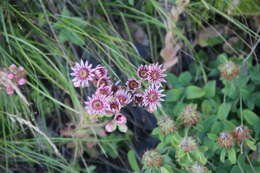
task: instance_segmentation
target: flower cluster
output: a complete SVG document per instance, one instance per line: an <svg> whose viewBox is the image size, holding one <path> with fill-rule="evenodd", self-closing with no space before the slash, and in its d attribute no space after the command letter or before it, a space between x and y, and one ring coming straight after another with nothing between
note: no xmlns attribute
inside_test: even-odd
<svg viewBox="0 0 260 173"><path fill-rule="evenodd" d="M26 73L23 67L18 67L14 64L13 64L8 67L10 68L0 68L0 90L2 86L5 90L8 95L13 95L15 90L15 87L21 86L26 84L27 80L26 79Z"/></svg>
<svg viewBox="0 0 260 173"><path fill-rule="evenodd" d="M161 167L164 160L164 158L158 151L154 150L149 150L145 152L142 157L142 163L146 166L152 168L157 168Z"/></svg>
<svg viewBox="0 0 260 173"><path fill-rule="evenodd" d="M245 140L251 137L250 132L251 130L246 126L241 125L237 127L231 132L227 131L223 132L221 132L217 140L218 144L222 147L224 148L228 148L232 147L235 143L236 141L239 144Z"/></svg>
<svg viewBox="0 0 260 173"><path fill-rule="evenodd" d="M240 71L238 65L231 61L229 61L225 63L220 65L219 68L221 74L221 78L222 77L228 80L232 80L237 76L238 76Z"/></svg>
<svg viewBox="0 0 260 173"><path fill-rule="evenodd" d="M192 173L207 173L208 172L208 168L204 166L197 163L193 164L188 170Z"/></svg>
<svg viewBox="0 0 260 173"><path fill-rule="evenodd" d="M168 135L176 130L177 130L176 124L175 124L174 120L169 117L165 117L161 119L157 122L159 123L157 123L161 133L165 136L167 136Z"/></svg>
<svg viewBox="0 0 260 173"><path fill-rule="evenodd" d="M85 107L88 112L91 116L91 120L96 120L101 117L113 117L113 119L106 124L105 128L107 132L111 132L118 128L122 133L127 131L126 121L127 123L126 117L121 112L121 108L131 103L140 106L147 108L148 111L153 112L156 110L161 101L163 101L162 97L165 96L161 93L164 92L160 88L165 81L164 77L166 76L165 71L161 65L156 64L146 65L142 65L138 68L137 73L139 79L131 78L127 80L126 85L119 85L119 82L113 83L108 74L107 69L103 66L99 65L93 68L92 64L90 64L86 61L81 60L81 62L77 63L72 67L72 71L71 75L73 78L72 80L75 87L87 87L91 84L96 87L96 91L92 96L88 97L88 101L85 102Z"/></svg>
<svg viewBox="0 0 260 173"><path fill-rule="evenodd" d="M195 104L190 104L186 106L181 113L181 116L180 117L185 127L189 127L196 124L199 120L200 119L199 114L199 112L197 110L197 105Z"/></svg>
<svg viewBox="0 0 260 173"><path fill-rule="evenodd" d="M197 145L195 141L192 137L185 137L183 138L182 139L180 145L180 149L181 149L185 152L190 152L197 149Z"/></svg>

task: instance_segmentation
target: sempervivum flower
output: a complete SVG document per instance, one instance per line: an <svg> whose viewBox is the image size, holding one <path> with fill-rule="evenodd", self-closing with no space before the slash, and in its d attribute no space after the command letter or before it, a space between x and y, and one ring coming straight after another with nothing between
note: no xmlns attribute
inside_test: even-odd
<svg viewBox="0 0 260 173"><path fill-rule="evenodd" d="M132 78L130 79L128 79L127 83L126 81L127 89L130 91L135 91L141 87L141 85L140 81Z"/></svg>
<svg viewBox="0 0 260 173"><path fill-rule="evenodd" d="M162 97L166 95L164 95L160 93L164 90L159 90L159 89L152 86L151 86L145 91L144 96L144 106L147 106L149 112L154 112L156 110L157 106L158 104L159 106L160 101L163 101Z"/></svg>
<svg viewBox="0 0 260 173"><path fill-rule="evenodd" d="M107 77L103 77L99 79L98 78L97 84L97 88L108 86L112 85L111 84L111 82L109 78Z"/></svg>
<svg viewBox="0 0 260 173"><path fill-rule="evenodd" d="M20 66L19 68L14 64L13 64L8 67L10 68L0 68L0 89L5 88L6 93L9 95L13 95L15 91L15 87L21 86L26 84L27 82L26 77L26 73L23 67Z"/></svg>
<svg viewBox="0 0 260 173"><path fill-rule="evenodd" d="M197 110L197 105L193 104L188 104L190 105L187 105L181 113L181 117L180 117L182 121L182 122L186 127L191 126L195 124L199 121L200 117L199 119L199 112Z"/></svg>
<svg viewBox="0 0 260 173"><path fill-rule="evenodd" d="M84 87L88 86L90 81L92 81L94 76L92 66L92 64L89 64L87 60L84 64L83 60L82 59L80 63L76 63L72 68L73 72L71 74L74 78L72 80L74 84L75 87Z"/></svg>
<svg viewBox="0 0 260 173"><path fill-rule="evenodd" d="M130 93L129 93L125 90L121 89L117 91L114 96L119 102L121 105L126 105L130 103L131 101L131 97Z"/></svg>
<svg viewBox="0 0 260 173"><path fill-rule="evenodd" d="M134 101L140 106L143 106L144 104L144 93L135 93L133 97Z"/></svg>
<svg viewBox="0 0 260 173"><path fill-rule="evenodd" d="M236 127L233 134L234 134L234 136L239 143L243 141L248 138L250 138L250 129L246 126L241 126L243 125Z"/></svg>
<svg viewBox="0 0 260 173"><path fill-rule="evenodd" d="M204 166L197 163L196 163L192 165L189 170L192 172L190 173L207 173L208 172L208 168Z"/></svg>
<svg viewBox="0 0 260 173"><path fill-rule="evenodd" d="M142 79L145 80L148 78L148 73L149 69L147 65L143 65L139 66L139 67L137 71L138 76Z"/></svg>
<svg viewBox="0 0 260 173"><path fill-rule="evenodd" d="M121 105L119 101L112 97L111 97L109 101L108 102L108 106L106 110L107 114L114 114L119 112L121 108Z"/></svg>
<svg viewBox="0 0 260 173"><path fill-rule="evenodd" d="M221 147L226 148L231 148L229 147L233 146L234 142L234 140L233 136L231 132L221 132L217 140L218 143Z"/></svg>
<svg viewBox="0 0 260 173"><path fill-rule="evenodd" d="M98 78L99 80L99 78L106 77L108 73L106 68L104 66L100 65L99 65L93 70L95 71L93 71L97 79Z"/></svg>
<svg viewBox="0 0 260 173"><path fill-rule="evenodd" d="M117 124L121 125L122 124L126 124L127 120L125 116L121 113L117 113L114 118L114 120Z"/></svg>
<svg viewBox="0 0 260 173"><path fill-rule="evenodd" d="M195 141L192 137L185 137L181 140L180 147L184 152L190 152L197 149L197 145Z"/></svg>
<svg viewBox="0 0 260 173"><path fill-rule="evenodd" d="M7 85L5 86L6 92L8 95L13 95L14 94L14 90L12 86L11 85Z"/></svg>
<svg viewBox="0 0 260 173"><path fill-rule="evenodd" d="M146 167L153 168L160 168L162 166L164 159L163 157L158 151L154 150L149 150L145 152L142 157L142 162Z"/></svg>
<svg viewBox="0 0 260 173"><path fill-rule="evenodd" d="M102 95L107 96L111 95L111 87L109 86L106 86L98 88L97 89L95 93L97 95Z"/></svg>
<svg viewBox="0 0 260 173"><path fill-rule="evenodd" d="M116 128L120 129L118 130L125 133L127 130L128 129L126 123L127 121L126 117L122 114L121 113L117 113L114 117L114 119L107 124L106 123L105 130L108 132L112 132L116 130Z"/></svg>
<svg viewBox="0 0 260 173"><path fill-rule="evenodd" d="M162 82L166 82L167 81L163 78L167 75L163 72L165 72L165 69L163 69L162 65L158 65L157 63L155 64L149 65L148 78L148 82L149 80L151 84L157 86L161 86L162 84Z"/></svg>
<svg viewBox="0 0 260 173"><path fill-rule="evenodd" d="M23 67L20 66L18 69L17 66L15 64L11 64L13 65L10 65L7 71L8 71L7 74L7 78L13 82L14 83L21 86L25 84L26 84L27 80L26 82L25 76L26 78L26 73Z"/></svg>
<svg viewBox="0 0 260 173"><path fill-rule="evenodd" d="M114 94L122 87L119 85L120 81L116 81L118 82L114 83L109 87L111 87L111 91L113 95Z"/></svg>
<svg viewBox="0 0 260 173"><path fill-rule="evenodd" d="M105 114L105 110L106 111L108 106L108 102L106 96L102 95L94 95L91 97L89 97L89 101L85 102L86 106L86 108L90 114L94 115L101 114Z"/></svg>
<svg viewBox="0 0 260 173"><path fill-rule="evenodd" d="M226 78L224 79L230 80L234 79L239 73L239 69L238 65L232 62L233 61L229 61L225 63L220 65L219 68L221 75L221 77Z"/></svg>
<svg viewBox="0 0 260 173"><path fill-rule="evenodd" d="M166 136L173 132L177 129L176 126L175 122L170 118L169 117L165 117L165 118L160 119L157 124L158 124L161 133Z"/></svg>

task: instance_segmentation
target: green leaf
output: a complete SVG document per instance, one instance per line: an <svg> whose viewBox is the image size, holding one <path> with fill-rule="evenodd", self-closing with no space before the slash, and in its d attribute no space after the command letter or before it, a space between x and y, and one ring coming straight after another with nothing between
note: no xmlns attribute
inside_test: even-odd
<svg viewBox="0 0 260 173"><path fill-rule="evenodd" d="M260 5L260 1L256 0L242 0L238 1L239 3L234 10L231 11L232 14L239 15L259 15L260 13L260 9L259 11Z"/></svg>
<svg viewBox="0 0 260 173"><path fill-rule="evenodd" d="M260 108L260 92L256 92L251 94L254 96L253 98L256 105L256 106Z"/></svg>
<svg viewBox="0 0 260 173"><path fill-rule="evenodd" d="M231 173L244 173L240 171L242 170L237 166L236 165L232 168Z"/></svg>
<svg viewBox="0 0 260 173"><path fill-rule="evenodd" d="M257 148L254 141L252 141L248 139L246 139L246 143L248 147L254 151L257 149Z"/></svg>
<svg viewBox="0 0 260 173"><path fill-rule="evenodd" d="M224 120L223 125L224 123L224 130L231 131L237 126L233 123L231 122L233 121Z"/></svg>
<svg viewBox="0 0 260 173"><path fill-rule="evenodd" d="M170 90L166 93L166 97L165 101L169 102L173 102L178 101L178 100L183 93L184 88L183 90L183 88L178 88L180 89L174 89Z"/></svg>
<svg viewBox="0 0 260 173"><path fill-rule="evenodd" d="M201 108L203 113L207 115L209 115L212 111L212 105L210 101L208 100L204 100L202 103Z"/></svg>
<svg viewBox="0 0 260 173"><path fill-rule="evenodd" d="M204 88L205 92L205 96L209 98L214 97L216 92L216 81L209 81L205 86Z"/></svg>
<svg viewBox="0 0 260 173"><path fill-rule="evenodd" d="M180 75L178 81L179 79L179 83L183 86L185 86L189 85L192 79L192 77L190 73L191 72L182 72Z"/></svg>
<svg viewBox="0 0 260 173"><path fill-rule="evenodd" d="M204 165L207 161L207 160L203 154L203 153L198 150L196 150L192 153L196 160L200 162L200 163Z"/></svg>
<svg viewBox="0 0 260 173"><path fill-rule="evenodd" d="M170 173L165 167L161 167L161 169L160 167L161 173Z"/></svg>
<svg viewBox="0 0 260 173"><path fill-rule="evenodd" d="M236 156L236 152L234 147L232 147L232 148L228 150L228 157L229 159L232 164L235 164L237 159Z"/></svg>
<svg viewBox="0 0 260 173"><path fill-rule="evenodd" d="M132 150L130 150L127 155L130 166L133 171L139 172L140 170L140 169L137 162L135 154L136 153Z"/></svg>
<svg viewBox="0 0 260 173"><path fill-rule="evenodd" d="M203 97L205 95L205 91L199 87L195 86L192 85L192 86L187 87L186 93L187 97L187 99L194 99Z"/></svg>
<svg viewBox="0 0 260 173"><path fill-rule="evenodd" d="M178 88L182 86L179 84L178 77L175 75L171 73L167 73L166 80L168 85L170 85L170 87L174 88Z"/></svg>
<svg viewBox="0 0 260 173"><path fill-rule="evenodd" d="M217 115L219 119L223 120L226 119L230 111L231 107L231 103L224 103L220 105L218 111Z"/></svg>
<svg viewBox="0 0 260 173"><path fill-rule="evenodd" d="M225 161L226 154L226 150L224 149L222 149L220 156L220 161L224 163Z"/></svg>
<svg viewBox="0 0 260 173"><path fill-rule="evenodd" d="M212 133L208 133L207 135L211 140L215 141L218 137L216 134Z"/></svg>
<svg viewBox="0 0 260 173"><path fill-rule="evenodd" d="M133 6L135 2L134 0L128 0L129 5L132 5Z"/></svg>
<svg viewBox="0 0 260 173"><path fill-rule="evenodd" d="M243 110L243 116L246 121L251 125L254 125L259 122L259 119L257 115L253 112L247 109L245 110Z"/></svg>
<svg viewBox="0 0 260 173"><path fill-rule="evenodd" d="M223 124L218 121L214 122L214 123L211 127L211 133L213 133L217 134L223 129L222 125Z"/></svg>

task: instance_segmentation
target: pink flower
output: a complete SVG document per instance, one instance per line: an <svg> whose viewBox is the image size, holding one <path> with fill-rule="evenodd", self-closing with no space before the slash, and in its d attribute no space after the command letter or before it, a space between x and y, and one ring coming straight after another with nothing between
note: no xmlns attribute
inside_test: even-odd
<svg viewBox="0 0 260 173"><path fill-rule="evenodd" d="M165 82L166 82L164 78L166 75L165 73L164 75L165 69L162 69L162 65L158 65L157 63L155 64L149 65L148 78L148 79L151 83L151 84L155 86L159 86L163 85L160 83Z"/></svg>
<svg viewBox="0 0 260 173"><path fill-rule="evenodd" d="M112 122L107 123L105 127L105 129L107 132L111 132L115 131L117 126L115 122L114 121L110 121Z"/></svg>
<svg viewBox="0 0 260 173"><path fill-rule="evenodd" d="M15 75L12 73L8 73L7 76L8 79L10 80L14 79Z"/></svg>
<svg viewBox="0 0 260 173"><path fill-rule="evenodd" d="M93 73L92 64L88 64L88 61L87 61L84 63L82 59L80 63L77 63L72 67L73 73L70 74L74 77L72 80L74 84L75 87L84 87L89 86L89 82L93 80L94 75Z"/></svg>
<svg viewBox="0 0 260 173"><path fill-rule="evenodd" d="M126 105L130 103L131 101L131 97L130 93L129 93L125 90L122 89L118 90L115 94L115 98L118 100L121 105Z"/></svg>
<svg viewBox="0 0 260 173"><path fill-rule="evenodd" d="M111 95L111 86L105 86L103 87L97 88L96 93L94 94L98 95L102 95L107 96Z"/></svg>
<svg viewBox="0 0 260 173"><path fill-rule="evenodd" d="M106 77L108 73L106 68L104 66L98 65L94 70L95 77L96 76L99 80L99 78Z"/></svg>
<svg viewBox="0 0 260 173"><path fill-rule="evenodd" d="M17 66L14 64L13 64L9 66L9 70L12 72L13 72L17 70Z"/></svg>
<svg viewBox="0 0 260 173"><path fill-rule="evenodd" d="M111 82L109 78L107 77L101 77L103 78L98 79L97 84L97 88L103 87L111 85Z"/></svg>
<svg viewBox="0 0 260 173"><path fill-rule="evenodd" d="M120 111L121 107L121 106L118 100L117 100L113 98L108 102L108 107L106 111L108 114L112 114L117 113Z"/></svg>
<svg viewBox="0 0 260 173"><path fill-rule="evenodd" d="M94 95L91 97L89 97L89 101L84 103L86 104L86 108L90 114L96 115L97 114L105 114L105 112L108 106L108 102L106 97L103 95Z"/></svg>
<svg viewBox="0 0 260 173"><path fill-rule="evenodd" d="M119 113L115 115L114 119L107 124L106 123L105 129L107 132L111 132L115 131L118 126L119 131L126 133L124 132L126 132L128 128L126 124L127 120L125 116L123 114Z"/></svg>
<svg viewBox="0 0 260 173"><path fill-rule="evenodd" d="M150 87L145 91L144 96L144 106L147 106L149 112L154 112L156 110L157 106L158 104L159 106L160 101L162 101L164 100L160 97L166 96L160 93L164 90L159 90L159 89L152 86Z"/></svg>
<svg viewBox="0 0 260 173"><path fill-rule="evenodd" d="M135 91L141 87L141 85L140 81L132 78L130 79L128 79L127 83L126 81L127 89L130 91Z"/></svg>
<svg viewBox="0 0 260 173"><path fill-rule="evenodd" d="M144 80L147 79L148 76L148 72L149 70L147 65L143 65L139 66L139 67L137 71L138 76L142 79Z"/></svg>
<svg viewBox="0 0 260 173"><path fill-rule="evenodd" d="M134 101L140 106L143 106L144 102L144 94L142 93L136 93L135 95L134 93L133 99L134 97Z"/></svg>
<svg viewBox="0 0 260 173"><path fill-rule="evenodd" d="M125 124L127 121L126 117L122 114L121 113L117 113L114 118L114 121L118 124Z"/></svg>
<svg viewBox="0 0 260 173"><path fill-rule="evenodd" d="M17 81L17 84L21 86L25 84L26 84L27 81L25 80L27 79L21 78Z"/></svg>
<svg viewBox="0 0 260 173"><path fill-rule="evenodd" d="M14 93L14 88L13 90L12 86L6 86L6 93L9 95L13 95Z"/></svg>

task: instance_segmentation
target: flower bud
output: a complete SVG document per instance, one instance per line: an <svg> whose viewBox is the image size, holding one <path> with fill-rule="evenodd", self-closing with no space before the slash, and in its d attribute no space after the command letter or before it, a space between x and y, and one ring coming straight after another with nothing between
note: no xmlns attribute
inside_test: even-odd
<svg viewBox="0 0 260 173"><path fill-rule="evenodd" d="M197 110L197 105L193 104L188 104L190 105L187 105L184 109L181 114L181 118L182 122L186 128L187 127L194 125L198 122L200 118L199 117L199 112Z"/></svg>
<svg viewBox="0 0 260 173"><path fill-rule="evenodd" d="M246 126L241 126L243 125L236 127L234 131L234 136L237 141L238 142L240 143L241 142L248 138L250 138L250 129Z"/></svg>
<svg viewBox="0 0 260 173"><path fill-rule="evenodd" d="M224 132L220 133L220 134L217 140L217 141L220 146L224 148L231 148L229 147L233 146L234 142L234 140L233 136L231 132Z"/></svg>
<svg viewBox="0 0 260 173"><path fill-rule="evenodd" d="M202 165L195 163L197 164L193 164L190 168L189 171L192 173L207 173L208 172L208 168Z"/></svg>
<svg viewBox="0 0 260 173"><path fill-rule="evenodd" d="M158 151L154 150L149 150L145 152L142 157L142 163L146 166L152 168L158 168L162 166L164 158L163 157Z"/></svg>
<svg viewBox="0 0 260 173"><path fill-rule="evenodd" d="M231 80L234 79L237 75L238 77L239 71L238 65L232 62L233 61L229 61L225 63L220 65L219 68L221 74L221 78L222 77L228 80Z"/></svg>
<svg viewBox="0 0 260 173"><path fill-rule="evenodd" d="M195 141L192 137L185 137L181 140L180 147L184 152L190 152L197 149L197 145Z"/></svg>
<svg viewBox="0 0 260 173"><path fill-rule="evenodd" d="M176 125L174 121L170 118L168 117L166 117L158 121L158 123L157 123L160 129L160 131L163 135L167 136L168 135L176 130Z"/></svg>

